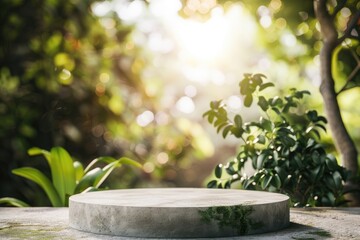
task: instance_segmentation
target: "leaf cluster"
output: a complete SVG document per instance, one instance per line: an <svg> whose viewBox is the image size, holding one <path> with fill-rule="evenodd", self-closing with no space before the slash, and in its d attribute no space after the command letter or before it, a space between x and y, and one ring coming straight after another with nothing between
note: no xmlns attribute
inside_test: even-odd
<svg viewBox="0 0 360 240"><path fill-rule="evenodd" d="M318 114L317 110L300 111L301 101L305 95L310 95L309 91L299 91L293 88L286 97L275 96L271 98L261 95L261 91L274 85L271 83L262 81L266 76L259 74L246 74L240 84L240 94L244 96L244 106L249 107L255 102L263 114L258 121L244 122L240 114L236 114L233 120L228 117L226 106L222 101L217 101L210 104L211 109L204 114L208 121L221 132L224 138L229 134L243 140L243 142L235 159L230 161L226 165L220 164L215 167L215 179L210 181L207 186L211 188L230 188L233 183L240 182L241 188L255 190L264 190L284 193L288 195L295 206L317 206L321 205L334 206L343 203L343 183L348 175L345 169L338 165L337 161L333 155L327 154L323 146L319 143L321 130L326 131L326 118ZM244 167L247 162L251 163L254 173L250 175L245 174L249 170Z"/></svg>
<svg viewBox="0 0 360 240"><path fill-rule="evenodd" d="M51 173L51 180L42 172L35 168L29 167L25 167L14 169L12 173L32 181L40 186L45 192L53 207L58 207L67 206L69 197L74 194L99 190L101 185L111 173L115 169L125 164L137 167L142 167L139 163L131 159L124 157L117 159L111 157L105 156L97 158L90 162L85 169L81 163L77 161L74 161L67 151L61 147L54 147L49 151L38 148L32 148L27 151L30 156L41 155L46 159L50 167ZM20 207L28 206L27 204L17 199L11 198L1 198L0 202ZM105 163L105 167L93 167L98 163Z"/></svg>
<svg viewBox="0 0 360 240"><path fill-rule="evenodd" d="M209 223L213 221L216 221L219 227L222 228L226 227L230 227L237 231L238 235L243 235L247 233L251 228L257 225L253 221L250 217L251 213L253 212L253 208L251 206L241 205L235 206L226 206L210 207L205 210L200 210L199 213L201 217L204 222Z"/></svg>

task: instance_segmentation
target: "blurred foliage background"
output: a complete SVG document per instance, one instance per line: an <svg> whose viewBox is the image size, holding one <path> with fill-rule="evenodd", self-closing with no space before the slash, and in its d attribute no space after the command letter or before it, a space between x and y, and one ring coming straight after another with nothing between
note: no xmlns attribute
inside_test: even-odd
<svg viewBox="0 0 360 240"><path fill-rule="evenodd" d="M86 164L99 155L126 156L141 162L144 166L142 171L130 171L126 168L121 169L109 178L108 185L112 188L158 186L201 186L216 164L234 155L238 142L234 139L221 141L214 130L202 118L202 114L208 107L209 100L231 96L224 99L233 111L242 111L242 100L235 86L245 72L261 72L270 77L270 81L277 81L278 94L283 94L282 90L295 86L299 89L310 89L313 96L311 105L321 109L321 99L317 89L319 83L318 56L320 46L319 35L312 7L312 1L265 0L249 1L183 0L130 1L122 0L104 1L86 0L3 0L0 4L1 33L0 46L0 196L11 196L29 200L30 205L41 205L48 204L32 184L24 181L11 174L11 170L25 165L32 166L48 171L48 167L39 159L27 156L26 150L33 146L49 149L53 146L63 146L73 156ZM347 124L358 146L360 137L359 120L359 110L352 103L360 100L359 89L354 88L339 96ZM358 42L351 42L338 53L338 90L345 85L347 73L353 71L348 66L356 67L360 50ZM339 16L338 22L343 25L353 9L349 9ZM257 111L250 111L245 114L250 119L257 116ZM326 141L330 149L332 145L331 137L326 137ZM353 7L360 8L354 1L348 1Z"/></svg>

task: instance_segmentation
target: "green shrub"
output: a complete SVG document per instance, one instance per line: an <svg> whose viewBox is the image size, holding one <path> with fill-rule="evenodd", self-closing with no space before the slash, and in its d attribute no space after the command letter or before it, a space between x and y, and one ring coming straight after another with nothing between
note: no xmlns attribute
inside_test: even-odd
<svg viewBox="0 0 360 240"><path fill-rule="evenodd" d="M320 137L320 130L326 130L325 125L328 121L315 110L302 111L301 101L305 95L310 95L309 91L299 91L291 88L288 96L282 97L277 96L269 98L262 94L264 89L274 86L271 82L264 82L265 76L261 74L245 74L239 85L240 89L240 94L244 96L244 106L249 107L256 101L262 115L258 121L243 122L243 117L237 113L232 119L223 101L213 101L210 105L211 109L204 114L210 123L216 127L218 132L222 132L224 138L230 134L242 140L237 157L233 160L229 161L226 165L220 164L215 168L215 179L210 181L207 186L211 188L230 188L233 183L238 182L243 189L258 190L264 190L283 193L289 196L294 206L335 206L343 203L343 182L346 178L347 174L344 168L339 166L334 156L326 153L324 147L319 143ZM247 176L245 166L246 162L251 162L254 172Z"/></svg>
<svg viewBox="0 0 360 240"><path fill-rule="evenodd" d="M122 166L124 164L140 167L142 166L135 161L125 157L119 159L115 159L107 156L96 158L84 169L83 165L79 161L74 161L67 151L60 147L53 147L50 152L39 148L32 148L27 151L30 156L43 155L49 165L51 172L51 180L43 173L37 169L30 167L25 167L14 169L12 172L17 175L23 177L32 181L39 185L45 192L53 207L58 207L67 206L69 197L74 194L98 190L101 185L115 168ZM21 207L29 206L25 203L15 198L0 198L0 204L6 204ZM103 168L97 167L94 168L95 164L101 162L106 164Z"/></svg>

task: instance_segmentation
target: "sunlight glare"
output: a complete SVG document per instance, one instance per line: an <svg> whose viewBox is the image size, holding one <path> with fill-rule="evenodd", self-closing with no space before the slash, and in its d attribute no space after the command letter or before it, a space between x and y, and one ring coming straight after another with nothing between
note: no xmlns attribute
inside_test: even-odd
<svg viewBox="0 0 360 240"><path fill-rule="evenodd" d="M158 0L154 1L151 1L151 3L149 6L151 13L158 17L166 17L164 16L171 17L178 14L176 13L181 9L182 5L180 1L181 0Z"/></svg>
<svg viewBox="0 0 360 240"><path fill-rule="evenodd" d="M183 56L186 58L193 58L198 61L203 61L207 62L215 59L219 56L224 49L225 40L226 34L227 29L226 28L225 19L221 17L215 17L217 18L212 18L206 22L200 22L190 19L184 20L184 24L180 25L176 32L177 38L179 42L180 47L183 48L183 53L190 53L190 56Z"/></svg>
<svg viewBox="0 0 360 240"><path fill-rule="evenodd" d="M126 1L118 0L113 0L113 2L115 6L115 10L119 17L123 20L129 22L136 22L143 14L146 10L146 6L144 2L139 0L132 1L129 5Z"/></svg>
<svg viewBox="0 0 360 240"><path fill-rule="evenodd" d="M111 11L112 7L112 3L109 1L105 1L101 2L94 2L91 6L91 10L95 15L99 17L103 17L105 16Z"/></svg>

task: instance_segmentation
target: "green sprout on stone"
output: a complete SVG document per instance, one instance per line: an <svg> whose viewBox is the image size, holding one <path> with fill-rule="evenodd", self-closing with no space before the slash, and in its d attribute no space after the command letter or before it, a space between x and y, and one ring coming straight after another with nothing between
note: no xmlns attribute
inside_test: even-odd
<svg viewBox="0 0 360 240"><path fill-rule="evenodd" d="M213 221L217 222L217 223L220 228L229 227L236 231L238 235L243 235L249 232L250 228L260 227L261 223L253 221L250 217L251 213L255 210L251 206L241 205L234 206L224 206L210 207L205 210L198 210L201 217L204 222L209 224Z"/></svg>

